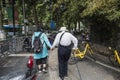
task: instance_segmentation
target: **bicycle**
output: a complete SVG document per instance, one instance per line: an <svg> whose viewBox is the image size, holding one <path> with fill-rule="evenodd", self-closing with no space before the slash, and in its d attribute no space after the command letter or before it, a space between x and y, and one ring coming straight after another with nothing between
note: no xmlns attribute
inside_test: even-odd
<svg viewBox="0 0 120 80"><path fill-rule="evenodd" d="M115 66L119 66L120 68L120 54L117 49L112 50L111 46L110 48L109 46L109 51L112 52L109 56L109 61Z"/></svg>
<svg viewBox="0 0 120 80"><path fill-rule="evenodd" d="M73 64L76 63L77 59L80 60L82 60L84 57L85 59L85 57L89 51L90 55L94 54L93 53L93 51L89 43L87 42L85 45L83 52L82 50L81 52L79 48L73 52L72 56L71 57L71 62L69 62L69 64ZM94 60L96 59L91 56Z"/></svg>
<svg viewBox="0 0 120 80"><path fill-rule="evenodd" d="M89 43L86 43L85 47L83 51L80 51L80 49L78 49L74 52L74 56L79 58L82 59L84 58L87 53L88 50L91 56L93 54L93 50L91 48Z"/></svg>

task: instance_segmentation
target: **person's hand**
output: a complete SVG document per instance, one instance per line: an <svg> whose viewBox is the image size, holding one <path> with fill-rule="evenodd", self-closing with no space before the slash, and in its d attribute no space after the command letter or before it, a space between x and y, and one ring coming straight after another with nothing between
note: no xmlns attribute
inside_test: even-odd
<svg viewBox="0 0 120 80"><path fill-rule="evenodd" d="M72 54L74 54L77 49L72 49Z"/></svg>
<svg viewBox="0 0 120 80"><path fill-rule="evenodd" d="M71 50L73 51L70 53L74 54L75 52L75 50Z"/></svg>
<svg viewBox="0 0 120 80"><path fill-rule="evenodd" d="M51 48L52 52L54 49L55 48Z"/></svg>
<svg viewBox="0 0 120 80"><path fill-rule="evenodd" d="M34 47L35 46L32 46L32 50Z"/></svg>

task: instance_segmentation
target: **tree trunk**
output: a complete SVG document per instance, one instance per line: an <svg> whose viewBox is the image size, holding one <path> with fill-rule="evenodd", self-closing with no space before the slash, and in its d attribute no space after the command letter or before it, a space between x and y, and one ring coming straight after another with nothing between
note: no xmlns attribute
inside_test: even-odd
<svg viewBox="0 0 120 80"><path fill-rule="evenodd" d="M77 21L74 22L75 28L75 33L77 30L76 31L77 26Z"/></svg>
<svg viewBox="0 0 120 80"><path fill-rule="evenodd" d="M0 31L2 29L3 23L2 18L3 20L2 15L3 17L2 12L2 6L0 4Z"/></svg>
<svg viewBox="0 0 120 80"><path fill-rule="evenodd" d="M39 26L37 14L36 8L35 4L33 8L34 13L34 17L35 25L38 27L36 28L40 28L37 26Z"/></svg>

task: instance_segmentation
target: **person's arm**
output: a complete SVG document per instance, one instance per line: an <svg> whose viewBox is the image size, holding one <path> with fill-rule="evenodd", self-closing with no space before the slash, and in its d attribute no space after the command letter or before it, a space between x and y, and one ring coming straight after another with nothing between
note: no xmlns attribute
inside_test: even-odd
<svg viewBox="0 0 120 80"><path fill-rule="evenodd" d="M56 47L57 45L58 47L59 41L59 34L57 34L53 43L52 48L51 46L52 49Z"/></svg>
<svg viewBox="0 0 120 80"><path fill-rule="evenodd" d="M45 42L45 44L51 48L51 45L49 40L48 39L47 35L43 33L44 38Z"/></svg>
<svg viewBox="0 0 120 80"><path fill-rule="evenodd" d="M78 47L78 41L76 37L71 34L72 36L71 37L73 44L74 44L73 49L77 49Z"/></svg>

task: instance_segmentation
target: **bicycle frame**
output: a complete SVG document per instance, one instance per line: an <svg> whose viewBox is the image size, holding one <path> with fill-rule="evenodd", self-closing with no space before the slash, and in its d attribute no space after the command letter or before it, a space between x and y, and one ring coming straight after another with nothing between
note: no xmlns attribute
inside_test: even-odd
<svg viewBox="0 0 120 80"><path fill-rule="evenodd" d="M114 52L115 58L118 62L120 65L120 56L118 55L118 51L116 49Z"/></svg>
<svg viewBox="0 0 120 80"><path fill-rule="evenodd" d="M87 43L85 46L84 50L82 51L81 52L78 48L74 53L74 55L75 57L84 58L86 53L87 53L88 50L90 54L93 54L93 52L89 44Z"/></svg>

